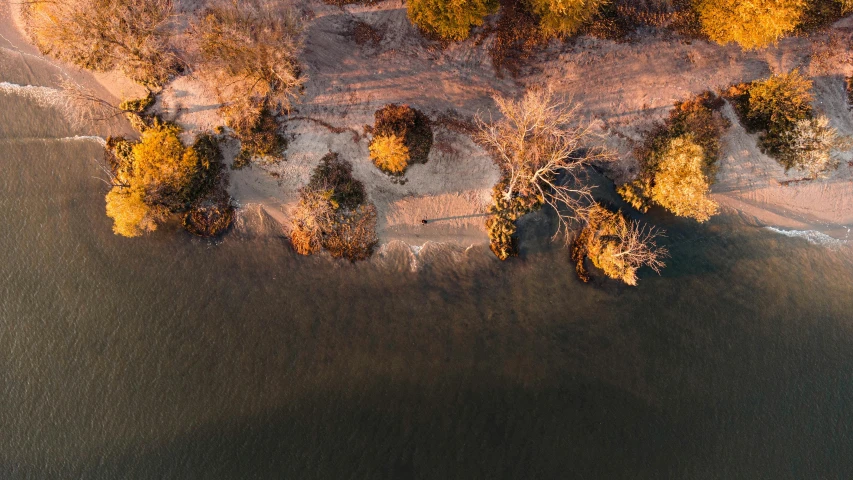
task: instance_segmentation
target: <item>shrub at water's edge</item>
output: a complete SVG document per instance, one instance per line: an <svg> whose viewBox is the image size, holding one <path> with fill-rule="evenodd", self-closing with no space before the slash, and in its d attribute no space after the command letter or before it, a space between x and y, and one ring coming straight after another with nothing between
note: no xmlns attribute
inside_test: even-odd
<svg viewBox="0 0 853 480"><path fill-rule="evenodd" d="M117 68L135 81L151 88L160 88L181 68L169 45L170 29L168 25L173 13L171 0L37 0L22 3L22 14L28 33L41 52L90 70L105 71Z"/></svg>
<svg viewBox="0 0 853 480"><path fill-rule="evenodd" d="M493 97L503 117L498 121L478 117L478 142L489 150L501 171L501 179L493 190L492 216L486 221L492 250L502 261L516 253L515 221L523 215L547 203L557 213L558 227L555 236L568 235L570 227L579 217L585 203L591 199L591 188L579 178L590 162L607 158L606 151L593 145L589 126L578 120L576 107L555 96L550 88L530 89L519 101L498 96Z"/></svg>
<svg viewBox="0 0 853 480"><path fill-rule="evenodd" d="M378 241L376 234L376 208L367 201L363 184L352 177L352 166L348 161L341 159L337 153L328 153L322 160L313 173L309 183L299 190L300 200L293 213L291 236L291 243L298 254L311 255L324 249L336 258L345 258L352 261L363 260L370 257Z"/></svg>
<svg viewBox="0 0 853 480"><path fill-rule="evenodd" d="M114 220L114 233L131 237L152 231L171 214L189 211L192 218L183 221L189 230L199 235L215 235L225 230L230 225L232 209L226 192L227 178L223 168L222 157L217 140L209 135L201 135L193 146L184 146L179 136L182 129L172 124L156 121L142 133L140 141L132 142L118 138L110 138L107 143L111 189L107 196L107 215Z"/></svg>
<svg viewBox="0 0 853 480"><path fill-rule="evenodd" d="M718 111L723 102L720 98L707 91L690 100L677 103L666 122L656 127L647 137L643 145L636 151L641 170L638 179L618 187L617 191L624 200L644 213L652 204L656 204L679 216L689 217L703 223L718 212L718 205L707 196L713 180L720 151L720 138L729 124Z"/></svg>
<svg viewBox="0 0 853 480"><path fill-rule="evenodd" d="M622 281L629 285L637 285L637 270L646 265L658 273L665 265L663 260L668 256L667 248L657 246L657 239L664 233L652 227L641 226L637 221L628 221L621 212L613 212L596 203L586 211L586 224L574 242L572 248L572 258L576 263L576 270L579 278L585 282L589 280L589 273L584 263L587 258L608 277Z"/></svg>

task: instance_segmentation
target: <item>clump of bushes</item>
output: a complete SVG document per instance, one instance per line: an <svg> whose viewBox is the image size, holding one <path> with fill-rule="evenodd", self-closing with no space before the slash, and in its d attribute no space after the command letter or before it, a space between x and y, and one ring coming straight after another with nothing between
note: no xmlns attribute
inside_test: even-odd
<svg viewBox="0 0 853 480"><path fill-rule="evenodd" d="M845 78L845 87L847 95L848 103L849 108L853 109L853 76L849 76Z"/></svg>
<svg viewBox="0 0 853 480"><path fill-rule="evenodd" d="M490 239L490 250L501 260L505 260L512 256L516 256L518 252L517 240L515 235L517 228L515 222L524 215L539 209L545 202L545 198L538 194L522 195L514 195L508 198L504 195L508 187L509 179L503 177L501 181L494 187L492 196L493 202L490 208L491 215L486 222L487 231Z"/></svg>
<svg viewBox="0 0 853 480"><path fill-rule="evenodd" d="M132 142L119 138L108 139L108 163L112 187L106 198L106 214L114 220L114 233L125 236L134 237L153 230L171 214L184 212L209 205L213 199L224 195L225 178L222 172L222 158L217 141L206 135L200 137L193 146L184 146L180 139L180 128L172 124L156 121L143 132L139 142ZM222 211L230 210L230 202L215 201Z"/></svg>
<svg viewBox="0 0 853 480"><path fill-rule="evenodd" d="M425 32L445 40L454 40L459 41L468 38L472 27L483 25L484 17L497 11L499 4L498 0L410 0L407 8L408 16L411 22Z"/></svg>
<svg viewBox="0 0 853 480"><path fill-rule="evenodd" d="M420 111L405 105L389 104L375 112L375 122L373 128L373 138L370 144L371 158L378 167L387 173L403 174L410 163L426 163L434 140L431 123L428 117Z"/></svg>
<svg viewBox="0 0 853 480"><path fill-rule="evenodd" d="M544 35L550 37L563 37L575 34L586 23L590 21L609 0L528 0L532 12L538 16L540 28Z"/></svg>
<svg viewBox="0 0 853 480"><path fill-rule="evenodd" d="M679 216L690 217L702 223L718 212L718 205L707 197L713 180L720 149L719 141L724 131L729 125L719 112L723 100L710 92L706 92L690 100L676 104L667 121L653 130L636 153L640 163L641 170L638 180L620 186L617 190L624 200L644 213L654 203Z"/></svg>
<svg viewBox="0 0 853 480"><path fill-rule="evenodd" d="M635 221L629 221L619 212L613 212L597 203L588 209L586 217L586 224L572 246L572 258L576 263L576 270L580 279L586 282L590 278L584 262L587 258L608 277L622 281L629 285L637 285L637 270L646 265L658 273L665 265L663 259L669 255L666 248L657 246L657 239L663 233L655 229L641 226Z"/></svg>
<svg viewBox="0 0 853 480"><path fill-rule="evenodd" d="M794 31L806 11L807 5L806 0L754 0L750 1L734 0L699 0L697 7L703 32L712 40L722 44L733 42L748 50L764 47L773 43L783 36Z"/></svg>
<svg viewBox="0 0 853 480"><path fill-rule="evenodd" d="M295 250L302 255L311 255L325 248L334 258L345 258L353 261L366 259L371 255L378 241L375 231L376 227L376 210L372 204L367 203L363 184L352 177L352 167L350 163L340 158L337 153L328 153L322 160L313 173L309 183L300 189L300 201L294 211L291 235L291 242Z"/></svg>
<svg viewBox="0 0 853 480"><path fill-rule="evenodd" d="M287 139L281 132L281 125L272 111L264 106L254 106L245 110L241 105L232 105L222 108L226 123L240 142L241 148L240 152L231 167L238 169L250 164L252 159L264 159L274 162L281 160L287 147Z"/></svg>
<svg viewBox="0 0 853 480"><path fill-rule="evenodd" d="M169 43L170 34L169 21L172 15L172 2L167 0L37 0L22 3L22 12L27 31L41 52L90 70L105 71L117 68L135 81L151 88L160 88L180 69L180 65L170 50Z"/></svg>
<svg viewBox="0 0 853 480"><path fill-rule="evenodd" d="M836 167L838 163L832 160L833 151L843 148L845 143L833 128L829 127L828 119L822 116L816 118L811 104L813 97L811 93L812 82L800 74L797 69L789 73L774 75L767 79L733 86L726 92L745 127L750 133L759 133L759 146L763 152L777 159L786 169L797 168L805 170L814 178Z"/></svg>

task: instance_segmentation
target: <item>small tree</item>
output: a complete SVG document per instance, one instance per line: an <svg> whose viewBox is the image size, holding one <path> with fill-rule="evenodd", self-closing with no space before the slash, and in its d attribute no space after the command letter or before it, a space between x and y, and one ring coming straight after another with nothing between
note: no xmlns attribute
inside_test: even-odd
<svg viewBox="0 0 853 480"><path fill-rule="evenodd" d="M156 87L162 86L177 69L179 63L169 50L170 31L168 23L172 15L172 0L36 0L23 3L23 15L28 31L41 52L90 70L103 71L119 68L132 79L147 86Z"/></svg>
<svg viewBox="0 0 853 480"><path fill-rule="evenodd" d="M426 32L447 40L463 40L469 37L471 27L483 25L485 16L497 11L499 2L495 0L410 0L407 9L409 18L411 22Z"/></svg>
<svg viewBox="0 0 853 480"><path fill-rule="evenodd" d="M723 44L734 42L739 44L743 49L750 50L761 48L773 43L796 28L806 10L807 4L806 0L699 0L697 7L703 31L711 40Z"/></svg>
<svg viewBox="0 0 853 480"><path fill-rule="evenodd" d="M369 146L370 156L375 165L383 171L392 174L402 174L408 166L409 158L409 151L403 142L403 139L393 134L389 136L378 136L373 139Z"/></svg>
<svg viewBox="0 0 853 480"><path fill-rule="evenodd" d="M609 0L529 0L533 12L540 17L540 29L545 36L568 36L574 34L599 11L601 7L609 2Z"/></svg>
<svg viewBox="0 0 853 480"><path fill-rule="evenodd" d="M797 122L788 140L790 147L790 159L788 163L807 172L809 178L814 179L827 175L830 171L838 168L839 160L833 155L839 150L849 148L849 140L841 138L836 130L829 126L829 119L825 116L820 116L816 118L801 120Z"/></svg>
<svg viewBox="0 0 853 480"><path fill-rule="evenodd" d="M700 222L705 222L718 212L718 205L708 198L709 182L703 170L703 159L704 155L701 147L693 141L692 137L688 135L672 139L668 147L661 156L659 163L655 166L654 179L649 192L651 200L678 216L690 217Z"/></svg>
<svg viewBox="0 0 853 480"><path fill-rule="evenodd" d="M664 233L652 227L641 226L637 221L629 221L619 212L612 212L597 203L587 210L586 225L576 240L573 249L572 255L577 264L577 272L582 280L587 281L589 276L583 264L585 258L589 258L597 268L601 269L608 277L620 280L629 285L637 285L636 271L646 265L659 274L665 264L663 260L669 255L666 248L657 246L657 239Z"/></svg>
<svg viewBox="0 0 853 480"><path fill-rule="evenodd" d="M146 199L150 204L161 204L173 210L183 208L191 199L193 184L201 169L206 169L210 165L202 165L201 160L194 148L184 146L177 134L181 131L174 126L163 125L147 129L142 135L141 141L133 147L133 185L137 185L144 190Z"/></svg>
<svg viewBox="0 0 853 480"><path fill-rule="evenodd" d="M591 126L577 122L577 106L571 106L554 96L550 88L529 90L522 99L517 101L498 96L493 98L504 118L490 123L478 116L479 140L490 149L502 173L502 181L495 187L493 213L498 216L511 215L510 223L523 213L544 204L552 206L557 213L558 227L555 237L568 232L571 222L576 220L585 203L591 199L591 189L577 178L590 162L608 157L603 150L591 145ZM503 250L502 246L493 245L493 249ZM505 227L507 222L498 222Z"/></svg>

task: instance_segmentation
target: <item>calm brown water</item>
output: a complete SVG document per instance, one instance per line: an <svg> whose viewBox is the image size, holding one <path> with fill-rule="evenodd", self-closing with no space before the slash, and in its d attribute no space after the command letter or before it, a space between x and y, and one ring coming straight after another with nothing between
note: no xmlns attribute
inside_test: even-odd
<svg viewBox="0 0 853 480"><path fill-rule="evenodd" d="M106 187L96 178L101 146L93 140L63 138L77 134L35 96L9 87L0 96L0 479L433 478L770 479L853 478L853 255L849 246L823 247L723 217L701 228L660 214L652 217L670 230L671 265L661 277L645 274L637 289L606 282L580 285L565 252L550 246L529 226L522 258L500 264L486 251L424 250L414 272L406 255L397 251L359 265L293 255L285 240L265 233L263 223L248 215L242 227L218 243L197 240L169 226L145 238L130 240L113 236L102 205ZM0 81L25 82L32 77L11 68L0 70Z"/></svg>

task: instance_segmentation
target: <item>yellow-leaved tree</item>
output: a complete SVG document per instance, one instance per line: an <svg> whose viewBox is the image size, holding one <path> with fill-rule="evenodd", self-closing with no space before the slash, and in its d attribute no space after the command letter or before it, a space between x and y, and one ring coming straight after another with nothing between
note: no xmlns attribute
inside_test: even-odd
<svg viewBox="0 0 853 480"><path fill-rule="evenodd" d="M148 232L156 230L157 224L153 209L143 201L143 192L139 189L132 189L128 187L114 186L106 196L106 215L114 220L113 230L114 234L130 237L136 237Z"/></svg>
<svg viewBox="0 0 853 480"><path fill-rule="evenodd" d="M581 26L592 18L608 0L530 0L531 9L540 19L540 29L545 36L567 36L576 33Z"/></svg>
<svg viewBox="0 0 853 480"><path fill-rule="evenodd" d="M370 156L376 166L387 173L400 174L404 172L408 165L410 157L409 150L404 143L403 139L395 135L376 136L369 145Z"/></svg>
<svg viewBox="0 0 853 480"><path fill-rule="evenodd" d="M497 0L410 0L408 4L408 16L411 22L426 32L430 33L447 40L464 40L469 36L471 27L483 25L485 15L496 12L499 4Z"/></svg>
<svg viewBox="0 0 853 480"><path fill-rule="evenodd" d="M668 146L661 156L654 168L654 180L649 192L651 200L678 216L690 217L700 222L706 221L712 216L718 212L718 205L707 196L710 188L709 182L703 170L703 149L693 140L692 135L688 134L671 140Z"/></svg>
<svg viewBox="0 0 853 480"><path fill-rule="evenodd" d="M113 187L106 197L107 215L114 220L114 232L120 235L133 237L155 230L158 222L164 217L165 213L185 210L196 196L200 187L200 180L211 166L208 159L202 160L195 148L184 146L179 137L180 129L173 125L159 123L153 125L143 133L140 142L132 145L129 154L120 156L115 160L119 163L113 169L112 181Z"/></svg>
<svg viewBox="0 0 853 480"><path fill-rule="evenodd" d="M768 46L795 29L806 11L807 0L699 0L697 8L703 32L712 40L722 44L735 42L748 51Z"/></svg>

